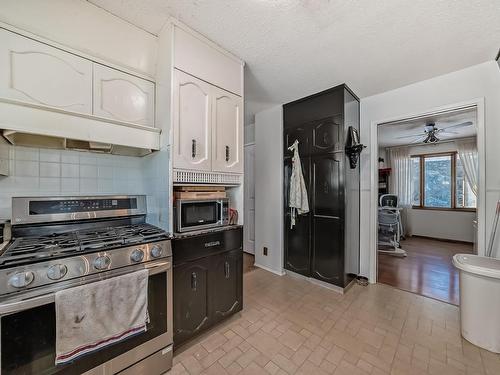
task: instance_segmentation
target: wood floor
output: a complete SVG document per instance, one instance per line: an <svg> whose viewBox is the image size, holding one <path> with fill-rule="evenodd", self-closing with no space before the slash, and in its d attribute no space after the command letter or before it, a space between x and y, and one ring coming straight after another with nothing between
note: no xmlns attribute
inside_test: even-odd
<svg viewBox="0 0 500 375"><path fill-rule="evenodd" d="M459 304L459 288L458 273L452 264L453 255L459 253L472 253L473 249L472 244L446 242L432 239L417 237L412 237L401 242L401 246L409 255L405 258L400 258L378 253L378 282L390 285L397 288L457 305Z"/></svg>

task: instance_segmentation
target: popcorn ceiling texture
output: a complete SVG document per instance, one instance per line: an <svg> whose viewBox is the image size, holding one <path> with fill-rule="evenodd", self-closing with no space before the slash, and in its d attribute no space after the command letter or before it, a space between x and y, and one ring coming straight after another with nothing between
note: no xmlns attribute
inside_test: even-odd
<svg viewBox="0 0 500 375"><path fill-rule="evenodd" d="M361 98L494 59L497 52L500 38L500 8L498 0L459 0L453 1L397 0L374 1L366 0L349 1L344 0L154 0L89 0L95 4L154 34L158 33L170 14L177 18L241 58L247 62L245 87L247 116L246 123L250 122L252 114L275 103L283 103L346 82Z"/></svg>

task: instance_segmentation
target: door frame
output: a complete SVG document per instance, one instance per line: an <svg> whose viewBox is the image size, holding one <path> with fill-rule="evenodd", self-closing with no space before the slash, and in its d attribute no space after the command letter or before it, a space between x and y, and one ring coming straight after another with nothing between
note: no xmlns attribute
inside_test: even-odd
<svg viewBox="0 0 500 375"><path fill-rule="evenodd" d="M423 112L405 114L395 117L377 120L370 122L370 223L369 238L370 254L369 261L370 265L369 272L369 279L370 283L376 283L378 275L378 256L377 249L378 233L377 228L378 220L377 218L378 206L378 126L383 124L421 118L433 115L469 108L475 108L477 117L477 143L479 163L479 185L477 201L477 218L478 222L477 237L477 254L481 256L485 255L486 235L486 160L485 127L484 97L429 109Z"/></svg>
<svg viewBox="0 0 500 375"><path fill-rule="evenodd" d="M248 220L247 216L249 212L249 206L246 200L248 189L250 189L250 185L252 182L255 186L255 142L251 142L244 144L243 149L244 162L248 159L245 157L246 149L249 147L253 147L254 153L254 157L253 166L254 170L253 177L253 181L250 182L250 184L245 181L244 186L243 198L244 202L244 222L245 224L243 230L243 251L248 254L255 255L255 238L253 244L253 252L251 252L244 250L248 247L244 246L248 243L248 225L252 225L250 221ZM254 197L254 204L253 208L254 212L254 220L253 224L254 228L254 234L255 232L255 195ZM249 175L247 171L244 171L244 178L248 177Z"/></svg>

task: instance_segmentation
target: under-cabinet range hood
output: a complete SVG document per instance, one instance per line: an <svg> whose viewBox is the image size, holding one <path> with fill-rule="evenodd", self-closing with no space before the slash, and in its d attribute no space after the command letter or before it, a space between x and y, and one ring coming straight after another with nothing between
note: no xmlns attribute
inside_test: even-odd
<svg viewBox="0 0 500 375"><path fill-rule="evenodd" d="M68 113L54 109L38 108L33 105L6 100L0 102L0 137L13 145L43 148L81 150L93 152L132 156L144 156L160 148L160 129L105 119L94 116L88 116L76 113Z"/></svg>
<svg viewBox="0 0 500 375"><path fill-rule="evenodd" d="M80 151L84 151L130 156L144 156L151 153L154 150L150 149L127 146L91 141L85 141L68 138L57 137L44 135L26 133L9 130L3 130L2 135L5 140L12 145L30 147L57 149L62 149Z"/></svg>

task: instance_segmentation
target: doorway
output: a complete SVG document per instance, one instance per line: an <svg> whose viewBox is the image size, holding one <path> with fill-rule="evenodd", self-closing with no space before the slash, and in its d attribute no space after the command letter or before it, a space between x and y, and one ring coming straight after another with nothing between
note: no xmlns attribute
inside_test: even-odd
<svg viewBox="0 0 500 375"><path fill-rule="evenodd" d="M459 304L458 274L452 264L452 256L458 253L478 253L479 196L482 187L479 181L479 160L482 148L478 143L478 107L473 105L421 115L376 124L377 176L375 217L376 229L375 252L377 281L405 290L453 304Z"/></svg>

